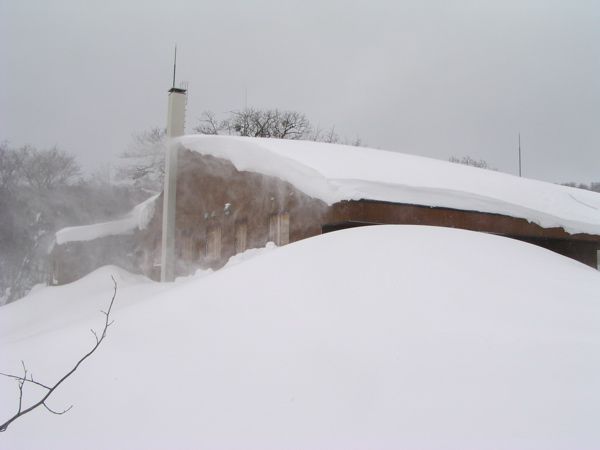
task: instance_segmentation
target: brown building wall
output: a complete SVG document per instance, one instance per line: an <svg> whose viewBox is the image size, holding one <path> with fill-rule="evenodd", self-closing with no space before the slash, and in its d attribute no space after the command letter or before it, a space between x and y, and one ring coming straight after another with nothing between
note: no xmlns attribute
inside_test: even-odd
<svg viewBox="0 0 600 450"><path fill-rule="evenodd" d="M176 240L175 249L178 261L177 275L189 273L198 268L218 268L236 253L236 233L242 228L246 229L245 248L263 247L268 242L271 217L281 214L287 214L289 218L289 243L320 234L324 216L329 208L324 202L307 196L283 180L251 172L240 172L228 161L182 150L178 160L179 168L176 198ZM162 197L157 200L161 206L157 208L146 238L147 246L160 255L160 240L162 224ZM209 240L215 236L216 230L220 233L220 257L211 259L210 250L214 249Z"/></svg>
<svg viewBox="0 0 600 450"><path fill-rule="evenodd" d="M431 225L458 228L516 237L533 237L600 242L600 236L583 234L570 235L561 228L543 228L538 225L525 220L502 215L437 207L432 207L367 200L342 202L334 204L328 218L333 223L340 223L348 221L359 221L369 223L385 223Z"/></svg>
<svg viewBox="0 0 600 450"><path fill-rule="evenodd" d="M522 240L548 249L577 260L592 267L597 268L597 251L600 247L600 236L595 235L581 234L570 235L561 228L543 228L526 220L495 214L457 210L446 208L419 206L376 201L362 200L337 203L331 209L327 218L329 225L328 229L338 229L359 224L411 224L439 226L491 233Z"/></svg>
<svg viewBox="0 0 600 450"><path fill-rule="evenodd" d="M134 273L146 273L144 262L145 252L140 247L139 235L133 235L108 236L90 241L72 242L55 246L50 254L51 271L49 284L65 284L76 280L105 265L116 265Z"/></svg>

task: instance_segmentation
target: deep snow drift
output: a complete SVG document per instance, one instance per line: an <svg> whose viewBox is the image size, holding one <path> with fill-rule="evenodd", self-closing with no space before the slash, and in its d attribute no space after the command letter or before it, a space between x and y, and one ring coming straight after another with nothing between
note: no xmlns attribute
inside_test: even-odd
<svg viewBox="0 0 600 450"><path fill-rule="evenodd" d="M16 421L0 438L0 448L135 449L335 448L480 449L600 449L600 272L535 246L495 236L452 229L410 226L382 226L352 229L324 235L279 248L211 274L188 278L170 285L155 283L108 266L68 286L37 289L27 298L0 308L0 370L19 373L21 358L39 381L51 383L94 342L88 328L101 326L102 317L97 311L107 305L111 295L110 273L115 273L119 283L114 325L102 347L56 394L49 404L57 410L74 404L73 410L60 417L41 410ZM11 380L0 380L0 419L8 418L16 407L17 389Z"/></svg>

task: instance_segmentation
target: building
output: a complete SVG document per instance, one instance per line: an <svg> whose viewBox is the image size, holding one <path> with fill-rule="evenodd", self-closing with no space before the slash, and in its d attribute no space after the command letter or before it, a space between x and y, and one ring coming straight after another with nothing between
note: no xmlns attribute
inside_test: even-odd
<svg viewBox="0 0 600 450"><path fill-rule="evenodd" d="M279 245L350 227L383 224L416 224L459 228L496 234L533 243L597 268L600 245L600 194L452 163L393 152L324 143L270 139L194 135L177 138L176 202L174 208L174 275L186 275L198 268L219 268L233 255L250 248L263 247L269 240ZM162 194L139 206L119 233L106 233L107 223L92 227L94 239L75 239L82 227L59 232L55 252L56 270L55 279L58 284L79 277L78 267L90 268L90 264L74 264L75 258L68 258L69 248L86 246L88 254L96 256L99 265L121 261L125 268L159 279L162 262L163 203ZM121 248L118 258L101 249ZM110 243L124 238L122 233L128 233L127 245ZM74 254L86 253L80 250L70 250Z"/></svg>

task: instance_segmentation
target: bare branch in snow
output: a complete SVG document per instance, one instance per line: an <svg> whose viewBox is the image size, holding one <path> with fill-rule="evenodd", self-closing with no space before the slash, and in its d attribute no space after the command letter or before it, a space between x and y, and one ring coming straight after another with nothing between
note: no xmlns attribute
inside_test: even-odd
<svg viewBox="0 0 600 450"><path fill-rule="evenodd" d="M101 333L99 334L92 330L96 340L95 344L90 351L80 358L75 365L52 386L46 385L33 380L33 376L29 374L23 361L22 363L24 374L20 376L2 373L0 375L17 380L19 392L19 400L17 413L5 422L0 425L0 432L6 431L10 424L20 417L42 406L53 414L61 415L72 409L72 405L62 411L58 411L54 410L48 406L47 402L49 398L56 389L76 371L83 362L94 353L106 337L108 328L115 322L109 319L117 292L117 284L115 278L111 277L113 282L114 288L113 294L107 311L101 311L105 316L105 322ZM23 389L26 383L34 384L47 390L44 396L37 402L25 409L22 409L23 405Z"/></svg>

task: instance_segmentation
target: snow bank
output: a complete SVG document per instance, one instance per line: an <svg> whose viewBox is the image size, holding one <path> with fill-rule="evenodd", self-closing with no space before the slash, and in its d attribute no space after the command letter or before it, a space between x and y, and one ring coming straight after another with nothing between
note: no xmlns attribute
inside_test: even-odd
<svg viewBox="0 0 600 450"><path fill-rule="evenodd" d="M388 226L358 228L329 234L288 245L194 281L171 284L151 283L140 278L123 281L116 301L115 322L103 346L54 396L49 406L58 409L74 404L73 410L59 417L40 410L17 421L1 436L0 446L11 450L53 448L76 449L194 449L379 448L438 449L600 449L600 295L600 274L587 266L535 246L497 236L435 227ZM37 291L35 296L0 308L0 369L18 373L23 358L38 381L52 382L94 341L88 328L102 326L99 312L93 320L79 313L85 309L92 314L111 299L110 273L97 272L68 286ZM17 402L17 387L8 380L0 380L0 415L11 415ZM19 322L28 332L3 327ZM38 308L45 308L46 318L38 317Z"/></svg>
<svg viewBox="0 0 600 450"><path fill-rule="evenodd" d="M59 245L70 242L83 241L88 241L107 236L129 234L139 229L145 229L153 217L156 200L159 195L155 195L134 207L132 211L123 218L118 220L88 225L63 228L56 233L56 243Z"/></svg>
<svg viewBox="0 0 600 450"><path fill-rule="evenodd" d="M225 265L219 270L222 270L237 265L276 249L278 248L274 242L267 242L264 248L252 248L236 254L230 257ZM214 269L197 269L194 274L185 276L177 277L175 281L179 283L190 281L196 281L201 278L208 276L215 273Z"/></svg>
<svg viewBox="0 0 600 450"><path fill-rule="evenodd" d="M95 318L100 310L105 309L113 291L112 276L119 285L120 301L114 308L120 309L135 303L161 291L165 285L153 282L141 275L132 274L116 266L104 266L87 275L74 283L58 286L39 286L17 302L10 303L2 307L0 315L0 342L4 340L17 341L33 336L60 329L69 325L86 319Z"/></svg>
<svg viewBox="0 0 600 450"><path fill-rule="evenodd" d="M528 220L544 227L561 227L570 233L600 234L600 194L596 193L442 161L394 152L341 145L301 141L220 136L189 135L177 139L187 149L230 160L238 170L252 171L286 180L302 191L329 204L345 200L367 199L501 214Z"/></svg>

